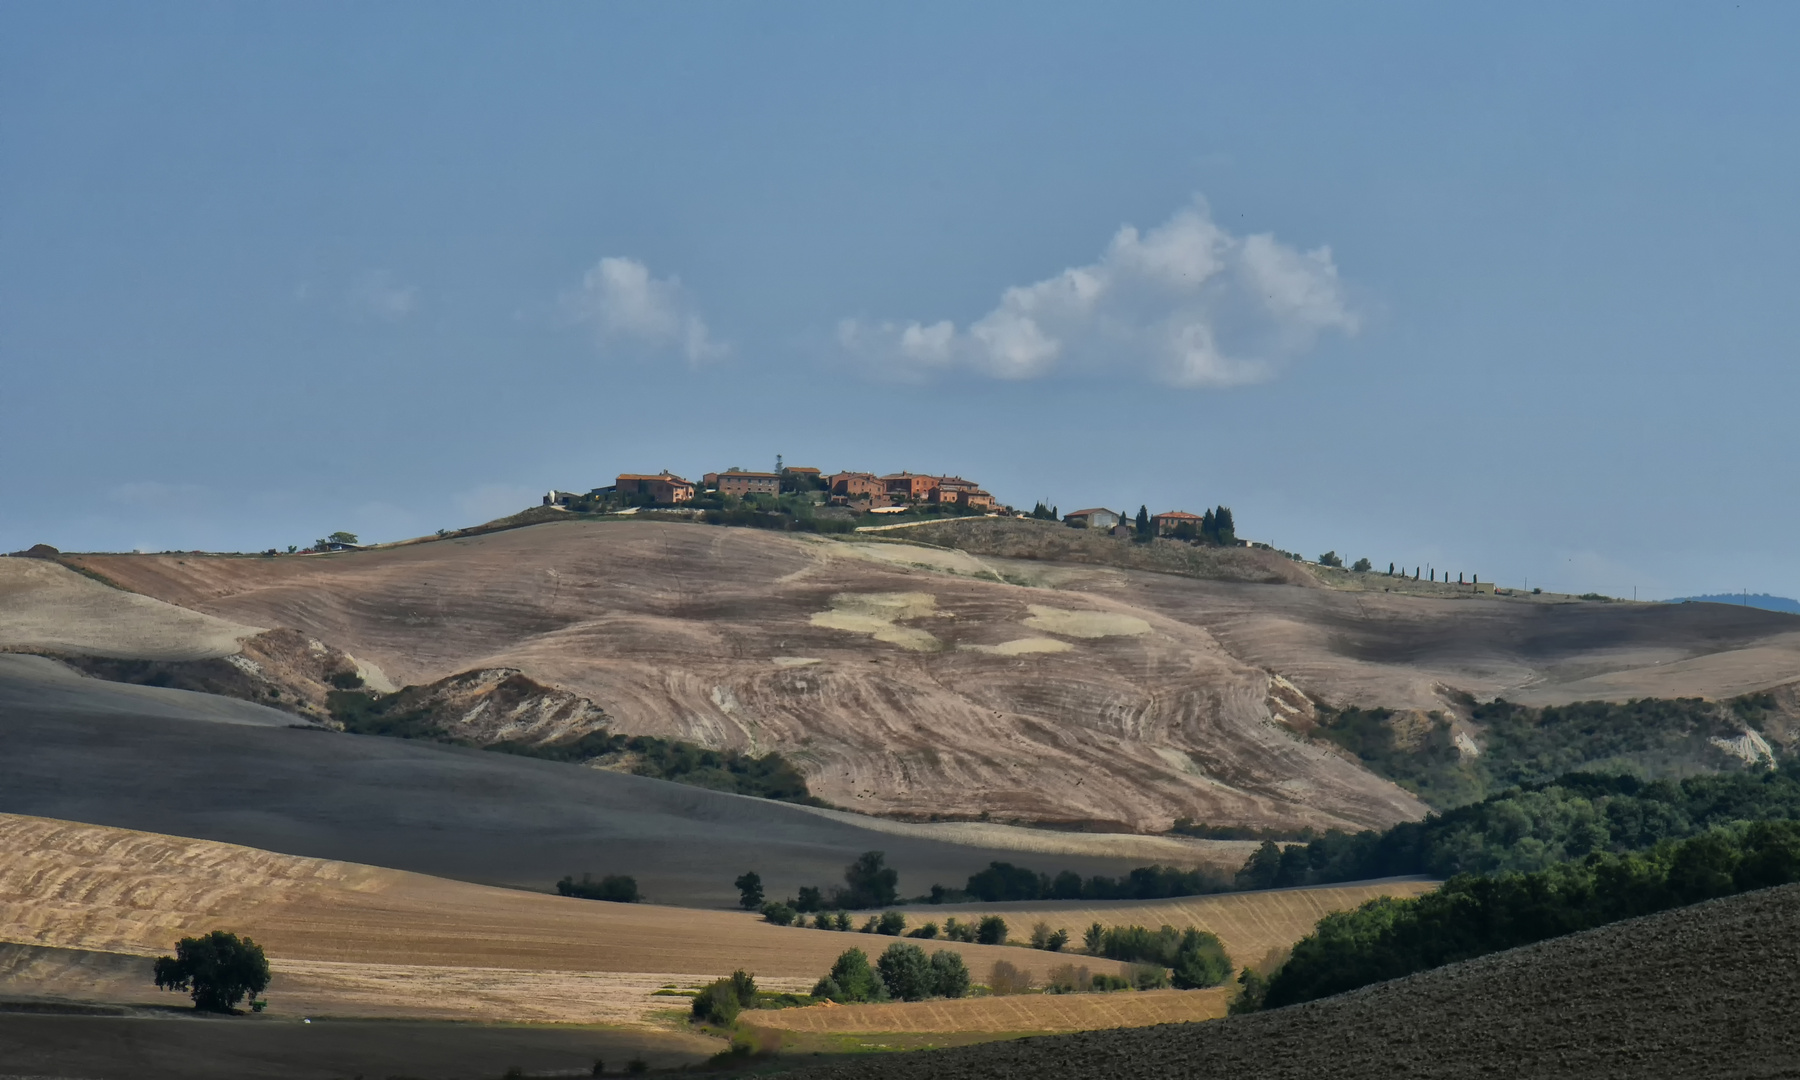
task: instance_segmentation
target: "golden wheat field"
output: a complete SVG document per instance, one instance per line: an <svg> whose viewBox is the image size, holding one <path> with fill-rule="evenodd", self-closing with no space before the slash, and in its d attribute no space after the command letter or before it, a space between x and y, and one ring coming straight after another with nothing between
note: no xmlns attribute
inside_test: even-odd
<svg viewBox="0 0 1800 1080"><path fill-rule="evenodd" d="M838 1006L823 1005L755 1013L747 1022L758 1028L819 1034L844 1033L1056 1032L1145 1026L1215 1019L1225 1015L1231 991L1222 987L1212 989L1053 995L1032 994L896 1003Z"/></svg>
<svg viewBox="0 0 1800 1080"><path fill-rule="evenodd" d="M7 980L14 991L137 1002L158 1000L146 977L129 975L130 960L167 952L181 936L222 928L246 934L266 947L275 975L268 997L274 1013L532 1021L646 1023L686 1000L656 994L657 989L690 987L740 968L752 972L767 990L805 990L850 946L874 953L888 941L840 933L777 927L743 912L604 903L483 886L356 864L297 857L226 844L24 816L0 815L0 941L87 953L38 956ZM1303 935L1320 913L1387 891L1411 894L1424 886L1406 884L1250 894L1163 903L1006 911L1018 934L1039 913L1052 920L1196 924L1215 930L1244 962ZM1093 1003L1002 1005L971 1001L936 1006L945 1015L971 1009L960 1030L1002 1030L986 1010L1041 1009L1065 1018L1035 1030L1052 1030L1086 1008L1121 1016L1158 1016L1146 995L1093 995ZM959 951L978 979L1003 958L1039 981L1069 957L1037 950L938 942L926 945ZM1083 957L1093 971L1120 972L1123 964Z"/></svg>
<svg viewBox="0 0 1800 1080"><path fill-rule="evenodd" d="M912 920L956 918L964 923L995 913L1007 920L1010 939L1024 940L1037 922L1070 931L1072 942L1080 942L1084 928L1096 922L1106 925L1140 925L1153 930L1164 925L1182 928L1193 926L1217 935L1237 967L1257 965L1270 951L1288 948L1311 931L1320 918L1332 912L1351 909L1378 896L1412 897L1436 888L1437 882L1419 879L1394 879L1342 885L1188 897L1156 901L1073 901L907 908Z"/></svg>

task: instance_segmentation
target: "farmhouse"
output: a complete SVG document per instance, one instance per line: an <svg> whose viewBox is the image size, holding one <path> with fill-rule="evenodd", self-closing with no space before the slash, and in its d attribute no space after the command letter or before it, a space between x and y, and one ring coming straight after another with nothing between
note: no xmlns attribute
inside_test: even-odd
<svg viewBox="0 0 1800 1080"><path fill-rule="evenodd" d="M774 495L779 493L781 476L777 473L751 472L732 468L724 473L707 473L703 478L704 483L724 495L742 496L748 494L761 494Z"/></svg>
<svg viewBox="0 0 1800 1080"><path fill-rule="evenodd" d="M652 497L656 505L675 505L691 501L694 496L694 484L670 472L655 474L620 474L617 479L616 490L620 495L648 495Z"/></svg>
<svg viewBox="0 0 1800 1080"><path fill-rule="evenodd" d="M1203 521L1202 516L1180 511L1170 511L1156 516L1152 519L1156 535L1173 535L1184 525L1189 525L1196 536Z"/></svg>
<svg viewBox="0 0 1800 1080"><path fill-rule="evenodd" d="M877 495L885 495L886 491L885 485L874 474L863 472L839 472L828 477L829 489L832 495L844 497L849 500L855 500L859 497L866 498Z"/></svg>
<svg viewBox="0 0 1800 1080"><path fill-rule="evenodd" d="M896 500L915 501L927 498L932 490L939 486L940 477L902 472L881 477L886 493Z"/></svg>
<svg viewBox="0 0 1800 1080"><path fill-rule="evenodd" d="M1109 530L1118 525L1121 519L1117 513L1103 508L1092 508L1073 512L1064 516L1064 521L1072 526L1104 530Z"/></svg>

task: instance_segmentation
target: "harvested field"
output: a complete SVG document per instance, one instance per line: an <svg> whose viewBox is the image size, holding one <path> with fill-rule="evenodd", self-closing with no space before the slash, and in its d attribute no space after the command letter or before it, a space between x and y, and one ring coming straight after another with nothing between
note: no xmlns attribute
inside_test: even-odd
<svg viewBox="0 0 1800 1080"><path fill-rule="evenodd" d="M753 914L598 902L498 889L355 864L293 857L229 845L29 817L0 816L0 941L85 953L33 954L19 972L35 965L40 992L74 998L85 977L97 987L117 985L120 960L91 954L151 955L169 951L179 937L222 927L250 936L266 948L276 969L270 1007L280 1013L639 1023L670 1000L651 996L663 984L691 985L742 968L773 989L806 990L849 947L884 948L892 939L772 926ZM1061 957L1031 950L946 943L979 972L1001 957L1042 979ZM1122 965L1096 960L1094 969L1119 972Z"/></svg>
<svg viewBox="0 0 1800 1080"><path fill-rule="evenodd" d="M905 909L914 922L928 918L941 922L952 915L965 924L991 913L1006 919L1012 939L1026 939L1037 921L1068 930L1077 943L1086 927L1096 922L1107 926L1139 925L1153 930L1166 924L1180 929L1192 926L1217 934L1236 966L1257 965L1271 950L1284 949L1311 932L1320 918L1334 911L1349 910L1379 896L1412 897L1436 888L1438 882L1414 879L1393 879L1340 885L1178 898L1159 901L1068 901L930 906Z"/></svg>
<svg viewBox="0 0 1800 1080"><path fill-rule="evenodd" d="M1026 1033L1095 1030L1211 1020L1226 1015L1231 990L1220 987L1202 990L1064 994L1060 995L1034 994L912 1002L837 1006L814 1006L753 1014L747 1022L761 1029L811 1033L949 1033L953 1032Z"/></svg>
<svg viewBox="0 0 1800 1080"><path fill-rule="evenodd" d="M1503 1075L1549 1080L1637 1080L1649 1076L1717 1080L1796 1075L1800 1037L1791 1019L1800 1002L1800 886L1788 886L1710 902L1481 958L1300 1006L1210 1023L1077 1034L914 1054L859 1058L855 1063L797 1068L787 1075L824 1080L1007 1080L1022 1075L1126 1075L1237 1078L1251 1075L1279 1080L1389 1080L1396 1076L1460 1080Z"/></svg>
<svg viewBox="0 0 1800 1080"><path fill-rule="evenodd" d="M834 885L846 864L866 850L884 850L906 896L926 892L933 883L959 883L994 859L1019 860L1021 851L1082 873L1116 875L1150 862L1239 865L1247 844L1181 838L1067 833L983 823L904 823L739 796L578 766L424 743L286 728L292 716L231 699L82 679L42 657L0 656L0 810L235 843L263 849L546 891L565 873L630 873L653 902L727 907L738 899L730 880L748 868L760 871L771 895L790 896L802 885Z"/></svg>
<svg viewBox="0 0 1800 1080"><path fill-rule="evenodd" d="M144 596L115 589L77 573L55 562L41 559L0 557L0 651L46 651L158 660L192 660L228 656L239 651L241 640L260 632L260 628L206 615Z"/></svg>

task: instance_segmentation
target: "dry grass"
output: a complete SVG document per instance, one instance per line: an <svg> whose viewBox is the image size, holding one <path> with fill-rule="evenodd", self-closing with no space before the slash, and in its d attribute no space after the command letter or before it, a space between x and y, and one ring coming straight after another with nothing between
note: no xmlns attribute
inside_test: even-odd
<svg viewBox="0 0 1800 1080"><path fill-rule="evenodd" d="M270 1006L278 1013L648 1024L659 1011L685 1007L684 999L653 996L663 985L695 986L736 969L751 970L768 989L803 991L848 947L876 953L893 939L772 926L747 913L594 902L488 887L361 865L289 856L231 845L15 815L0 816L0 941L90 952L22 954L0 968L14 987L59 996L143 1001L147 993L132 959L167 952L181 936L222 928L249 935L265 947L276 971ZM1423 886L1401 883L1200 898L1155 904L1055 905L1004 910L1017 930L1040 918L1077 929L1091 920L1202 926L1220 934L1236 957L1250 961L1303 935L1322 912L1386 891L1410 894ZM1154 995L1026 996L1019 1005L991 1004L959 1030L1058 1030L1089 1025L1085 1009L1118 1024L1164 1022L1145 1005ZM977 973L1005 959L1041 983L1069 956L1035 950L934 941L925 947L955 949ZM914 923L978 909L912 909ZM1093 970L1120 973L1124 965L1084 957ZM1016 1010L1048 1010L1021 1027Z"/></svg>
<svg viewBox="0 0 1800 1080"><path fill-rule="evenodd" d="M1217 934L1236 966L1255 965L1271 951L1289 947L1312 930L1320 918L1332 912L1350 909L1378 896L1412 897L1435 888L1437 882L1400 879L1333 886L1179 898L1161 901L1057 902L988 905L961 905L908 910L914 922L928 917L941 922L952 915L965 924L988 914L999 914L1007 921L1011 938L1023 939L1038 921L1070 931L1072 942L1080 942L1084 929L1096 921L1108 926L1123 925L1195 927Z"/></svg>
<svg viewBox="0 0 1800 1080"><path fill-rule="evenodd" d="M494 888L354 864L294 857L237 846L37 818L0 814L0 941L141 956L167 952L181 936L222 928L249 935L265 947L278 974L271 991L275 1009L364 1015L618 1022L684 1002L650 995L664 983L692 985L742 968L773 989L806 990L845 948L883 949L890 939L772 926L747 913L604 903ZM1042 978L1056 958L1049 954L992 946L950 944L977 971L1007 957ZM78 986L78 974L44 984Z"/></svg>
<svg viewBox="0 0 1800 1080"><path fill-rule="evenodd" d="M42 651L100 656L168 660L190 660L227 656L239 652L241 640L259 632L258 628L207 615L145 596L110 588L48 560L0 557L0 651Z"/></svg>
<svg viewBox="0 0 1800 1080"><path fill-rule="evenodd" d="M1035 994L897 1003L810 1007L754 1014L749 1021L758 1028L809 1033L926 1033L977 1032L1000 1033L1052 1032L1134 1027L1215 1019L1226 1014L1230 991L1223 987L1192 991L1161 991L1055 995Z"/></svg>

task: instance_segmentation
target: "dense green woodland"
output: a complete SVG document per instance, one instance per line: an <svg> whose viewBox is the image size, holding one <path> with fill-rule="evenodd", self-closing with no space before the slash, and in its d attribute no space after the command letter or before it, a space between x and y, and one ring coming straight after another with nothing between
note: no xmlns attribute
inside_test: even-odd
<svg viewBox="0 0 1800 1080"><path fill-rule="evenodd" d="M1777 769L1646 782L1631 776L1570 773L1550 783L1512 788L1475 803L1393 827L1381 833L1328 833L1307 844L1280 849L1267 841L1239 874L1238 885L1251 888L1287 887L1409 875L1444 877L1466 873L1531 872L1596 853L1638 851L1734 822L1800 819L1800 763L1790 762Z"/></svg>
<svg viewBox="0 0 1800 1080"><path fill-rule="evenodd" d="M1247 973L1239 1012L1258 1005L1271 1008L1320 998L1380 981L1626 919L1744 891L1800 881L1800 823L1784 819L1717 828L1678 842L1666 841L1643 853L1594 852L1584 859L1529 873L1494 876L1458 875L1436 891L1411 900L1376 899L1355 910L1326 916L1266 985Z"/></svg>

